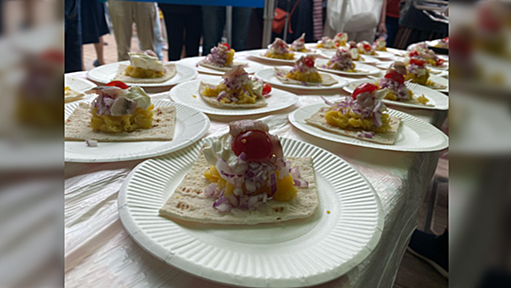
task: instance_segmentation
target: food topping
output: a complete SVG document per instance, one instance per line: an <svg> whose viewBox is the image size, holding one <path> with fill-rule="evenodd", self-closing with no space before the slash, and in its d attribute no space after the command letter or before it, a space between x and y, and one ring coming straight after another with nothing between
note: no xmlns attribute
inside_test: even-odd
<svg viewBox="0 0 511 288"><path fill-rule="evenodd" d="M305 33L302 34L302 35L291 44L291 49L295 51L302 51L307 50L305 46L305 41L304 36L305 38Z"/></svg>
<svg viewBox="0 0 511 288"><path fill-rule="evenodd" d="M336 53L329 61L326 65L328 69L332 69L336 70L347 71L354 70L355 66L352 60L352 56L350 52L344 49L341 48L336 51Z"/></svg>
<svg viewBox="0 0 511 288"><path fill-rule="evenodd" d="M148 70L151 70L157 72L163 72L164 70L162 62L158 60L158 59L154 53L155 52L149 51L143 51L145 52L133 53L129 53L130 57L130 66L131 66L136 69L137 68Z"/></svg>
<svg viewBox="0 0 511 288"><path fill-rule="evenodd" d="M335 42L330 38L326 36L324 36L320 41L320 43L321 47L329 49L332 49L336 48Z"/></svg>
<svg viewBox="0 0 511 288"><path fill-rule="evenodd" d="M268 52L275 54L285 54L289 53L289 48L287 44L281 39L280 38L276 38L276 39L272 44L270 47L270 51Z"/></svg>
<svg viewBox="0 0 511 288"><path fill-rule="evenodd" d="M270 127L259 121L245 120L229 122L229 134L221 137L219 142L203 148L202 152L211 166L203 175L211 182L204 190L205 194L215 199L213 207L220 212L228 213L235 207L247 210L254 210L272 199L279 201L288 201L294 198L298 191L297 187L308 187L307 181L301 179L299 167L291 167L291 163L283 157L281 144L277 137L268 133Z"/></svg>
<svg viewBox="0 0 511 288"><path fill-rule="evenodd" d="M128 114L134 115L137 108L146 109L151 106L151 101L149 97L142 88L136 86L126 89L122 89L115 86L98 86L86 92L88 94L95 93L99 95L92 101L91 110L95 110L96 115L122 116Z"/></svg>
<svg viewBox="0 0 511 288"><path fill-rule="evenodd" d="M229 44L225 43L221 44L219 44L215 47L211 48L210 53L210 54L206 56L205 61L205 62L218 66L226 67L227 66L231 66L233 62L234 54L234 50L230 49L230 48Z"/></svg>
<svg viewBox="0 0 511 288"><path fill-rule="evenodd" d="M331 125L339 127L344 129L351 128L361 129L376 132L386 132L390 127L388 114L382 113L387 109L382 101L388 91L387 89L378 90L378 86L371 83L363 83L355 89L351 97L347 97L340 102L336 103L325 101L325 103L332 107L325 113L325 120Z"/></svg>

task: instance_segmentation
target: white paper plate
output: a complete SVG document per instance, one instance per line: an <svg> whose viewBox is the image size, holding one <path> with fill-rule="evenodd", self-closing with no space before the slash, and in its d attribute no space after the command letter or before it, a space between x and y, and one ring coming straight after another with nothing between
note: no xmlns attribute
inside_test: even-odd
<svg viewBox="0 0 511 288"><path fill-rule="evenodd" d="M384 99L383 102L390 105L421 109L436 110L449 110L449 97L442 93L436 90L431 89L427 87L414 83L406 83L406 86L413 92L415 96L419 96L423 94L428 98L433 106L428 106L401 102ZM372 80L368 79L364 79L351 82L342 88L346 91L351 94L357 86L363 83L373 83L377 81L376 79Z"/></svg>
<svg viewBox="0 0 511 288"><path fill-rule="evenodd" d="M77 92L82 93L89 90L94 87L96 87L96 84L88 80L76 77L65 75L65 81L64 86L69 88ZM96 95L89 95L85 94L81 99L74 101L66 103L64 104L68 105L77 101L85 101L90 100L96 97Z"/></svg>
<svg viewBox="0 0 511 288"><path fill-rule="evenodd" d="M195 80L180 84L179 84L170 91L170 96L175 102L190 106L204 113L214 115L231 116L252 115L265 113L284 109L297 103L299 97L294 94L281 90L272 87L271 96L266 99L268 106L260 108L244 109L224 109L211 106L204 101L199 94L198 88L201 80ZM221 80L215 81L203 81L212 84L217 85Z"/></svg>
<svg viewBox="0 0 511 288"><path fill-rule="evenodd" d="M296 52L292 52L295 54L293 60L278 59L274 58L269 58L262 55L267 52L266 48L261 50L256 50L248 51L247 54L248 56L253 57L260 60L271 62L282 65L283 64L294 64L301 56L305 55L304 53Z"/></svg>
<svg viewBox="0 0 511 288"><path fill-rule="evenodd" d="M317 211L310 218L271 224L247 225L209 225L181 221L177 222L158 216L158 211L184 177L199 154L199 148L205 143L211 143L212 139L208 138L191 147L164 157L143 162L132 171L122 186L118 197L119 216L124 226L133 239L147 251L159 259L189 273L217 282L246 287L288 287L309 286L325 282L341 276L363 261L374 249L380 239L384 223L380 201L372 187L362 175L341 158L316 146L292 139L281 139L285 156L313 156L320 204Z"/></svg>
<svg viewBox="0 0 511 288"><path fill-rule="evenodd" d="M364 147L377 149L398 151L411 152L426 152L443 150L448 147L448 137L441 131L436 128L432 125L410 115L396 110L388 109L388 114L392 116L400 117L402 121L399 130L399 134L394 145L387 145L379 144L336 134L326 131L306 123L305 120L318 111L322 107L327 107L326 104L316 104L302 107L289 114L288 118L295 127L302 131L319 138L335 142L342 143Z"/></svg>
<svg viewBox="0 0 511 288"><path fill-rule="evenodd" d="M355 66L356 72L348 72L337 70L330 69L321 67L326 66L329 60L325 59L316 59L316 66L318 70L325 72L333 73L346 76L364 76L373 74L377 74L381 72L381 70L373 66L363 64L355 63L356 67Z"/></svg>
<svg viewBox="0 0 511 288"><path fill-rule="evenodd" d="M274 68L267 68L256 73L255 76L272 85L283 87L298 89L311 90L325 90L336 89L341 88L349 82L345 79L339 76L330 74L329 75L339 82L335 85L329 86L306 86L290 84L283 84L275 75ZM289 70L292 68L286 67L278 67L285 70ZM319 73L322 74L324 73Z"/></svg>
<svg viewBox="0 0 511 288"><path fill-rule="evenodd" d="M188 67L194 67L198 71L204 73L216 75L221 75L225 74L225 72L213 69L198 65L199 61L203 60L206 57L195 57L191 58L184 58L177 63L184 65ZM248 64L248 66L244 68L247 73L252 74L265 68L264 66L256 62L250 61L243 59L238 62L235 56L234 62L242 64Z"/></svg>
<svg viewBox="0 0 511 288"><path fill-rule="evenodd" d="M155 107L176 106L176 125L173 141L152 141L130 142L99 142L97 147L87 147L84 141L65 141L65 162L113 162L147 158L166 154L183 148L192 144L206 134L209 128L210 122L208 117L202 113L190 107L164 100L151 100ZM65 106L65 118L67 119L78 105L78 103L72 103Z"/></svg>
<svg viewBox="0 0 511 288"><path fill-rule="evenodd" d="M361 59L362 60L353 60L356 64L360 63L367 64L375 64L379 62L380 60L377 59L372 56L366 55L360 55ZM322 56L330 59L336 52L336 50L324 50L320 52Z"/></svg>
<svg viewBox="0 0 511 288"><path fill-rule="evenodd" d="M407 51L405 50L398 49L389 47L386 47L387 51L388 52L389 52L395 55L395 56L404 57L407 55Z"/></svg>
<svg viewBox="0 0 511 288"><path fill-rule="evenodd" d="M394 54L390 52L380 51L375 51L376 53L376 55L368 55L378 59L394 59ZM364 56L364 54L359 54L362 56Z"/></svg>
<svg viewBox="0 0 511 288"><path fill-rule="evenodd" d="M177 71L176 75L167 81L160 83L125 83L129 86L154 87L163 87L175 85L184 82L194 79L198 74L195 70L189 67L181 65L176 63L176 67ZM122 64L129 65L130 61L123 61L104 65L97 67L87 72L87 77L92 80L98 82L103 83L107 83L111 81L115 76L117 74L119 65Z"/></svg>
<svg viewBox="0 0 511 288"><path fill-rule="evenodd" d="M312 51L306 52L297 52L300 53L310 55L318 55L322 53L318 50L320 49L312 49L316 47L308 47L306 44L306 48L310 49ZM270 49L272 45L272 44L267 45L268 49ZM291 51L294 52L296 51Z"/></svg>

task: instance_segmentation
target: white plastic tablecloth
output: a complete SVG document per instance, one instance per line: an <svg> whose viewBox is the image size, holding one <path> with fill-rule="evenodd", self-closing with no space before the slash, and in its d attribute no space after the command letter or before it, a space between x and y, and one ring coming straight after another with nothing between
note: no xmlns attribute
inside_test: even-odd
<svg viewBox="0 0 511 288"><path fill-rule="evenodd" d="M121 224L117 210L117 198L121 184L132 169L143 160L100 164L65 163L65 278L67 287L227 287L191 275L158 260L146 252L132 240ZM298 139L316 145L336 154L350 163L364 175L374 187L381 200L384 213L384 230L379 244L369 257L342 277L315 287L392 287L401 259L411 235L417 224L418 214L427 186L434 173L439 156L439 152L421 153L396 152L365 148L323 140L304 133L293 127L287 119L287 115L299 107L322 102L318 95L349 95L343 91L334 91L330 93L301 96L297 105L275 113L249 116L253 119L265 117L272 131L280 136ZM391 107L413 115L436 126L440 126L446 116L446 111L406 109ZM211 124L208 134L204 137L220 135L227 131L227 123L242 118L236 117L210 116ZM150 94L154 99L170 99L168 91ZM199 74L200 79L211 79L219 76ZM69 74L78 78L85 78L85 72ZM240 60L247 61L243 52L235 54Z"/></svg>

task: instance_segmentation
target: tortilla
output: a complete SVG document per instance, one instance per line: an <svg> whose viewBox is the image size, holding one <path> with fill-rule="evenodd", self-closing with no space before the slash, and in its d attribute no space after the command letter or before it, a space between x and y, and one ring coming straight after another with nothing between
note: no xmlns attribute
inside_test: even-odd
<svg viewBox="0 0 511 288"><path fill-rule="evenodd" d="M248 67L248 63L233 63L231 66L227 67L222 67L215 65L214 65L203 60L201 60L200 62L199 60L199 65L200 65L207 68L220 71L226 72L232 69L233 67L234 66L239 65L243 65L243 67Z"/></svg>
<svg viewBox="0 0 511 288"><path fill-rule="evenodd" d="M280 81L284 84L291 84L305 86L331 86L338 83L338 81L336 80L330 75L324 73L320 73L322 79L322 83L310 82L305 82L292 79L285 77L288 72L287 70L277 68L273 68L275 69L275 74L279 81ZM305 85L303 84L306 83Z"/></svg>
<svg viewBox="0 0 511 288"><path fill-rule="evenodd" d="M84 96L84 94L73 90L71 88L67 88L69 89L65 90L64 99L65 99L65 103L67 103L79 100L83 98Z"/></svg>
<svg viewBox="0 0 511 288"><path fill-rule="evenodd" d="M429 79L426 86L432 89L445 89L448 87L445 85L443 85L439 83L433 81Z"/></svg>
<svg viewBox="0 0 511 288"><path fill-rule="evenodd" d="M326 131L334 133L341 135L359 139L380 144L389 145L393 145L397 137L401 121L399 117L390 116L390 128L389 132L383 133L375 133L374 138L358 137L357 135L361 130L352 129L354 130L343 129L339 127L331 125L325 120L324 115L325 111L321 108L309 118L305 119L305 122L309 124L317 127Z"/></svg>
<svg viewBox="0 0 511 288"><path fill-rule="evenodd" d="M90 110L90 105L86 103L80 103L77 107L65 122L65 140L70 141L96 140L102 142L121 142L144 141L169 141L173 139L176 119L176 107L172 106L155 108L153 114L153 121L151 129L138 129L132 132L111 133L106 133L99 131L94 131L90 126L90 121L91 117Z"/></svg>
<svg viewBox="0 0 511 288"><path fill-rule="evenodd" d="M217 101L215 97L209 97L202 94L203 90L204 92L205 87L211 85L201 81L200 85L199 86L199 95L200 93L202 99L209 105L221 108L257 108L266 107L268 104L264 98L260 98L256 100L257 101L253 104L242 104L222 103L218 101Z"/></svg>
<svg viewBox="0 0 511 288"><path fill-rule="evenodd" d="M176 218L182 220L203 223L228 224L237 224L252 225L262 223L271 223L310 217L315 211L319 204L315 175L311 157L304 158L288 157L287 160L291 161L291 166L299 166L302 178L310 183L308 188L299 188L296 196L291 200L287 202L281 202L274 200L270 200L265 204L258 207L255 211L251 211L237 208L233 208L230 213L223 213L213 208L214 199L204 194L204 188L211 183L202 175L210 166L203 155L200 155L179 186L169 198L159 212L161 216L171 219Z"/></svg>
<svg viewBox="0 0 511 288"><path fill-rule="evenodd" d="M164 66L165 70L165 74L161 77L155 78L136 78L124 75L126 68L129 66L125 64L120 64L116 76L111 81L117 80L115 81L122 81L126 83L162 83L168 81L176 75L177 71L175 63L165 63Z"/></svg>

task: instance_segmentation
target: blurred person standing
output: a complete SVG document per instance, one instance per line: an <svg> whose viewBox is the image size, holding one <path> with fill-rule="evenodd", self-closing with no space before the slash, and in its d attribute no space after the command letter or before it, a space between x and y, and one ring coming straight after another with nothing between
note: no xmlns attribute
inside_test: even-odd
<svg viewBox="0 0 511 288"><path fill-rule="evenodd" d="M347 32L349 41L354 41L359 42L364 41L373 42L376 34L376 29L380 20L384 0L328 0L327 7L327 14L324 32L325 36L333 37L337 32ZM345 6L345 1L349 2Z"/></svg>
<svg viewBox="0 0 511 288"><path fill-rule="evenodd" d="M113 26L114 33L117 45L118 61L129 60L129 54L131 47L131 41L133 30L133 23L136 23L137 35L140 42L141 50L148 50L155 51L155 28L156 10L154 2L142 2L115 0L108 0L108 7L109 13Z"/></svg>
<svg viewBox="0 0 511 288"><path fill-rule="evenodd" d="M305 33L305 42L312 42L320 39L323 35L323 28L322 0L314 0L310 1L300 0L279 0L277 6L277 8L284 12L289 8L289 21L286 42L291 43ZM284 39L284 31L277 33L274 27L272 38L278 37ZM276 21L285 21L285 17L279 19L274 18L274 26ZM285 14L279 13L281 15Z"/></svg>
<svg viewBox="0 0 511 288"><path fill-rule="evenodd" d="M393 45L400 26L399 23L399 18L400 4L401 0L384 0L382 8L382 12L378 29L378 36L387 35L386 43L387 41L387 47L394 47Z"/></svg>
<svg viewBox="0 0 511 288"><path fill-rule="evenodd" d="M413 0L403 0L401 5L405 5L404 6L401 12L400 27L393 46L400 49L406 49L411 44L429 40L442 39L448 36L448 26L447 19L439 15L432 16L430 11L416 9L413 4ZM439 0L447 3L448 3L448 0Z"/></svg>
<svg viewBox="0 0 511 288"><path fill-rule="evenodd" d="M221 41L226 21L226 7L222 6L202 6L203 38L203 53L208 54L211 48L215 47ZM245 48L248 36L248 31L253 9L249 7L232 7L232 42L230 46L237 51L245 50Z"/></svg>
<svg viewBox="0 0 511 288"><path fill-rule="evenodd" d="M183 44L185 49L185 56L188 57L198 56L199 54L200 39L202 30L202 13L201 6L191 5L186 5L168 4L160 3L159 6L163 14L167 33L168 45L168 55L169 61L180 60L183 49Z"/></svg>
<svg viewBox="0 0 511 288"><path fill-rule="evenodd" d="M81 11L82 44L82 45L89 44L93 44L96 52L97 58L92 64L96 67L105 64L103 52L104 43L102 36L110 32L106 21L105 10L105 3L100 0L82 0ZM83 60L83 47L82 50L82 66L84 65ZM82 70L86 70L84 66Z"/></svg>
<svg viewBox="0 0 511 288"><path fill-rule="evenodd" d="M82 70L82 53L81 49L82 43L81 36L82 32L81 25L81 10L80 8L81 0L65 0L65 69L65 73L73 72Z"/></svg>

